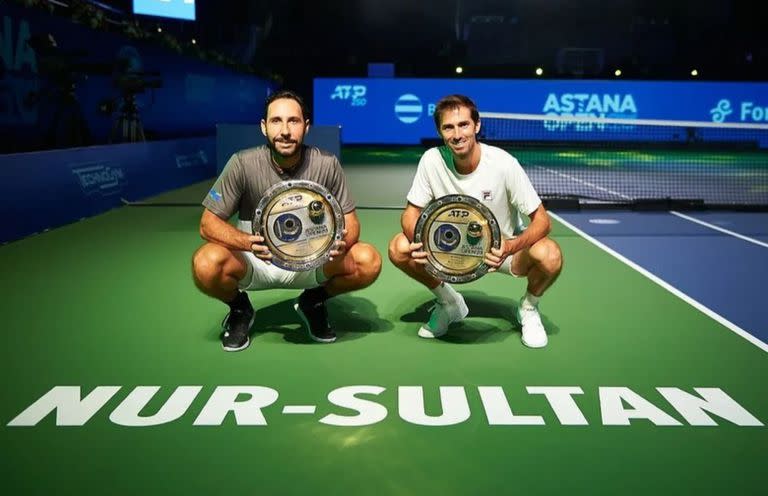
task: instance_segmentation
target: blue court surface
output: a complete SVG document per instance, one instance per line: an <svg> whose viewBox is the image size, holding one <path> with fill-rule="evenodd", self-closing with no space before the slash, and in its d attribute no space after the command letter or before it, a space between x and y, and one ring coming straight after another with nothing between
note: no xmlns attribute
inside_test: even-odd
<svg viewBox="0 0 768 496"><path fill-rule="evenodd" d="M624 257L668 285L680 296L699 304L702 311L711 310L711 316L768 352L768 308L764 294L764 285L768 272L768 213L726 212L640 212L591 210L576 213L564 212L557 216L594 240Z"/></svg>

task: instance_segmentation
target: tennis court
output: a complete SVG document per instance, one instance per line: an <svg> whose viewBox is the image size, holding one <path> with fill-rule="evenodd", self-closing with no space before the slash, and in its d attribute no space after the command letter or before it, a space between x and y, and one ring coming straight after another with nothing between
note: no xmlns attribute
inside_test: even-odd
<svg viewBox="0 0 768 496"><path fill-rule="evenodd" d="M525 283L495 273L462 287L471 315L440 340L421 340L415 333L428 317L432 295L387 263L374 286L329 300L329 313L340 339L331 346L311 343L291 305L298 292L286 290L250 293L257 314L250 348L240 353L222 353L217 333L227 308L197 292L190 278L190 256L201 242L197 234L200 206L126 206L96 217L0 247L5 328L0 349L3 368L0 405L3 487L15 494L168 494L172 493L299 494L485 494L640 493L763 494L768 418L765 307L760 282L768 272L768 249L715 230L689 232L639 213L555 212L553 236L564 249L565 271L540 305L550 344L543 351L524 348L512 314ZM385 203L383 188L401 192L413 172L415 150L379 149L361 158L359 149L344 153L351 186L360 206ZM733 293L741 303L736 312L700 309L707 300L653 262L690 259L715 249L729 264L711 268L710 278L691 261L691 287ZM363 238L383 252L399 225L399 211L385 208L359 209ZM199 184L150 199L155 205L197 203L209 185ZM730 229L762 242L768 241L766 214L753 214L747 225L732 219ZM753 276L728 282L718 278L728 267ZM689 295L698 307L636 267ZM694 243L695 251L679 248L680 239ZM591 223L589 219L614 219L617 223ZM727 323L734 324L753 338L735 332Z"/></svg>

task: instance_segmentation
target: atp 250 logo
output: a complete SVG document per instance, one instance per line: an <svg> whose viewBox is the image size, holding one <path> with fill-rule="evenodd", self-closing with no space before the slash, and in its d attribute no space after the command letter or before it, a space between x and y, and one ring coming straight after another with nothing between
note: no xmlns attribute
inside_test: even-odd
<svg viewBox="0 0 768 496"><path fill-rule="evenodd" d="M331 100L339 100L348 101L352 107L362 107L367 104L367 100L366 96L367 92L367 87L364 85L337 85L330 97Z"/></svg>

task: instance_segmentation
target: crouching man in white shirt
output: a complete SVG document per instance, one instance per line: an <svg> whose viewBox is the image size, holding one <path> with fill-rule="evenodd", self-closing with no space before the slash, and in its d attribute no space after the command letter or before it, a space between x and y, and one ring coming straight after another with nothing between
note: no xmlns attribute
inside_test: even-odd
<svg viewBox="0 0 768 496"><path fill-rule="evenodd" d="M529 179L516 159L504 150L476 141L481 126L478 109L471 99L462 95L450 95L438 101L434 114L437 129L444 142L444 146L429 149L422 156L411 188L407 196L408 203L401 217L402 231L393 238L389 246L389 258L399 269L431 290L436 295L436 304L427 323L420 328L418 335L425 338L436 338L446 333L450 324L461 320L468 315L468 308L462 296L449 285L434 278L424 268L427 254L422 249L422 243L414 243L414 229L422 209L432 200L446 195L459 194L473 197L489 208L499 222L502 238L501 249L491 249L485 259L491 270L527 279L527 288L517 310L517 318L522 327L522 341L527 347L538 348L546 346L548 339L538 311L539 299L558 277L562 268L562 255L558 243L547 237L551 228L550 218ZM530 217L530 224L521 232L516 231L520 214Z"/></svg>

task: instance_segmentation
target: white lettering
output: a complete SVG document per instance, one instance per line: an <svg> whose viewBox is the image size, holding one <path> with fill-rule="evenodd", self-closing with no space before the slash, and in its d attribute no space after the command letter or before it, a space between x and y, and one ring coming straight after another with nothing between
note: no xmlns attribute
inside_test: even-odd
<svg viewBox="0 0 768 496"><path fill-rule="evenodd" d="M682 424L627 387L599 387L599 393L603 425L630 425L630 419L637 418L650 420L653 424L661 426L676 426ZM623 401L635 408L629 409L624 409Z"/></svg>
<svg viewBox="0 0 768 496"><path fill-rule="evenodd" d="M602 112L603 106L599 96L595 94L592 94L589 99L586 107L585 112L589 113L596 112Z"/></svg>
<svg viewBox="0 0 768 496"><path fill-rule="evenodd" d="M588 422L572 397L575 394L583 394L583 390L579 387L527 387L528 394L544 394L557 417L561 425L588 425Z"/></svg>
<svg viewBox="0 0 768 496"><path fill-rule="evenodd" d="M751 115L751 110L753 106L753 102L742 102L741 105L741 121L746 121L747 117Z"/></svg>
<svg viewBox="0 0 768 496"><path fill-rule="evenodd" d="M565 94L561 97L561 101L560 112L565 113L573 112L576 108L576 103L572 100L574 100L575 96L571 94Z"/></svg>
<svg viewBox="0 0 768 496"><path fill-rule="evenodd" d="M502 388L494 386L485 387L481 386L478 388L489 425L544 425L545 421L541 416L527 415L515 415L512 411Z"/></svg>
<svg viewBox="0 0 768 496"><path fill-rule="evenodd" d="M622 101L621 107L619 108L619 112L629 112L635 114L637 113L637 107L631 94L626 94Z"/></svg>
<svg viewBox="0 0 768 496"><path fill-rule="evenodd" d="M188 409L202 388L202 386L178 386L156 414L149 416L140 416L139 414L159 390L158 386L137 386L118 406L109 417L112 422L119 425L134 427L142 427L159 425L174 421L181 417Z"/></svg>
<svg viewBox="0 0 768 496"><path fill-rule="evenodd" d="M669 387L658 387L658 391L680 414L688 423L694 426L716 426L717 424L705 411L712 413L739 426L764 426L761 422L719 388L693 388L702 398L692 395L677 388Z"/></svg>
<svg viewBox="0 0 768 496"><path fill-rule="evenodd" d="M194 422L194 425L221 425L229 411L234 412L236 423L240 425L266 425L267 423L261 409L274 403L279 396L277 391L268 387L252 386L218 386L211 396L199 415ZM242 401L236 401L240 395L250 395L249 399Z"/></svg>
<svg viewBox="0 0 768 496"><path fill-rule="evenodd" d="M424 394L422 386L404 386L398 388L398 400L400 417L410 423L429 426L441 426L458 424L467 420L470 416L470 410L464 388L459 386L443 386L439 387L443 414L436 416L426 416L424 405Z"/></svg>
<svg viewBox="0 0 768 496"><path fill-rule="evenodd" d="M543 110L547 115L553 115L548 113L552 111L556 112L560 112L561 111L559 103L557 98L555 94L550 93L547 97Z"/></svg>
<svg viewBox="0 0 768 496"><path fill-rule="evenodd" d="M82 426L118 392L120 386L98 386L87 396L81 400L81 388L77 386L56 386L11 421L7 426L34 426L49 414L56 410L56 426Z"/></svg>
<svg viewBox="0 0 768 496"><path fill-rule="evenodd" d="M334 91L331 96L331 100L338 99L347 99L351 90L351 86L343 85L337 85Z"/></svg>
<svg viewBox="0 0 768 496"><path fill-rule="evenodd" d="M619 112L621 95L616 94L612 95L606 94L603 97L603 107L600 111L605 113L612 112Z"/></svg>
<svg viewBox="0 0 768 496"><path fill-rule="evenodd" d="M556 94L550 93L547 97L542 112L547 115L567 116L572 115L588 117L604 117L608 113L616 114L623 113L637 114L637 107L631 94L592 94L580 93L576 94L564 93L558 99Z"/></svg>
<svg viewBox="0 0 768 496"><path fill-rule="evenodd" d="M333 414L329 414L318 421L324 424L338 426L363 426L377 423L385 419L388 413L386 408L382 405L372 401L361 399L356 397L357 394L368 394L379 395L386 389L379 386L349 386L336 389L328 394L328 399L332 404L357 411L359 415L351 416L345 416Z"/></svg>

